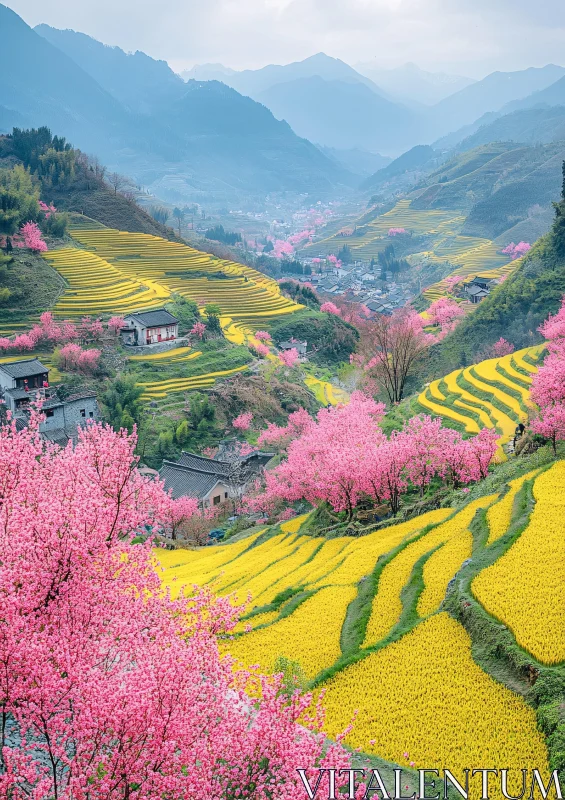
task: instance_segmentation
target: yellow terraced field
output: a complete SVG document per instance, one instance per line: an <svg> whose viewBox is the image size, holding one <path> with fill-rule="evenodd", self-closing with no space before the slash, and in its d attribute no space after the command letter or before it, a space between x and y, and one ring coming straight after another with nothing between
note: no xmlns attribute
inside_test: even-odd
<svg viewBox="0 0 565 800"><path fill-rule="evenodd" d="M519 644L541 662L551 664L565 661L565 626L563 622L563 609L565 602L565 538L563 534L565 507L565 462L561 461L535 479L533 492L536 504L527 527L510 549L499 559L475 578L472 585L474 595L487 610L512 630Z"/></svg>
<svg viewBox="0 0 565 800"><path fill-rule="evenodd" d="M399 619L402 610L401 593L408 580L417 561L424 555L464 534L478 509L486 507L494 500L496 496L487 496L467 505L463 510L416 541L406 547L385 566L380 577L365 637L364 646L369 647L384 638ZM463 554L458 564L452 553L450 563L454 568L450 571L442 568L440 578L436 569L433 573L437 580L429 589L426 585L422 607L418 609L418 613L426 614L435 609L437 599L442 600L448 582L452 578L460 564L467 556ZM457 551L458 555L467 551L462 545Z"/></svg>
<svg viewBox="0 0 565 800"><path fill-rule="evenodd" d="M464 629L445 612L424 622L399 641L344 669L325 684L324 705L327 711L326 730L333 736L347 727L355 712L359 712L346 742L352 746L397 763L402 763L405 751L418 768L427 768L431 764L445 765L462 779L461 769L482 767L496 768L503 763L510 769L547 769L547 753L543 738L536 724L535 712L524 701L483 672L473 660L470 640ZM472 797L481 797L478 789Z"/></svg>
<svg viewBox="0 0 565 800"><path fill-rule="evenodd" d="M326 732L333 737L358 716L345 741L351 746L396 763L403 763L404 753L419 767L446 763L455 771L470 767L547 768L547 750L532 707L475 663L470 639L464 628L440 608L449 584L467 559L475 556L470 526L478 509L486 509L490 536L484 552L497 553L490 548L509 527L514 498L524 482L534 476L536 505L526 529L508 551L475 578L471 589L481 604L514 632L519 643L537 658L548 663L565 661L565 632L560 617L565 598L565 545L562 533L565 475L565 462L560 462L544 473L529 473L510 482L510 490L500 501L495 494L473 500L456 513L444 508L357 538L341 537L330 539L300 534L304 517L291 520L258 541L259 533L236 543L188 551L156 552L163 569L163 583L175 596L184 583L190 593L194 584L207 584L241 604L252 593L248 608L258 612L237 625L233 638L222 643L223 650L244 664L272 673L279 656L297 662L307 678L316 680L315 691L325 690ZM352 620L365 613L367 586L374 594L364 640L360 629L352 660L348 656L354 630ZM277 596L289 598L276 608L271 605ZM385 566L369 578L383 557ZM364 596L361 606L353 601Z"/></svg>
<svg viewBox="0 0 565 800"><path fill-rule="evenodd" d="M229 340L243 345L254 332L280 316L294 313L302 307L282 295L277 282L251 268L198 251L183 244L144 234L125 232L102 227L72 228L72 236L80 246L50 251L44 254L47 261L65 280L68 287L52 311L56 317L73 319L88 315L93 317L119 315L163 306L175 292L202 305L212 301L221 308L221 323ZM235 369L215 371L201 376L143 382L145 400L165 399L169 394L211 387L218 379L246 369L243 365ZM198 358L201 353L182 348L163 353L131 357L131 361L164 366L178 364Z"/></svg>
<svg viewBox="0 0 565 800"><path fill-rule="evenodd" d="M499 433L499 457L504 458L503 446L512 439L518 421L525 420L530 403L529 391L523 384L531 383L531 379L517 370L516 366L533 374L537 369L523 359L526 354L533 359L541 358L543 346L536 346L496 359L490 359L474 366L454 371L442 380L448 391L440 389L441 380L434 381L418 396L418 403L434 415L456 421L469 433L477 433L480 427L496 428ZM473 414L480 420L480 425L472 418ZM453 403L448 403L448 396L452 399Z"/></svg>

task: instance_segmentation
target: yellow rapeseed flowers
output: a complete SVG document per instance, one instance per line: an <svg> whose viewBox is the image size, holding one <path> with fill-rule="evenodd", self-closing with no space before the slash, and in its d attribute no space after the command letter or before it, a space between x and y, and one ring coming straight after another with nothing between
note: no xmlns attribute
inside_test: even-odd
<svg viewBox="0 0 565 800"><path fill-rule="evenodd" d="M251 632L229 643L228 648L230 654L247 666L257 665L265 672L273 672L276 659L281 655L299 663L307 677L313 678L323 669L332 665L340 655L340 635L348 605L357 594L353 587L328 587L319 591L300 605L293 614L265 628Z"/></svg>
<svg viewBox="0 0 565 800"><path fill-rule="evenodd" d="M394 762L402 762L405 751L418 768L438 767L459 771L465 768L547 768L547 753L543 738L536 726L535 712L523 700L482 671L472 658L470 639L464 629L445 612L429 618L400 640L341 671L325 683L326 730L333 737L345 728L358 710L352 732L346 738L347 744Z"/></svg>
<svg viewBox="0 0 565 800"><path fill-rule="evenodd" d="M504 497L487 511L487 520L489 528L489 535L487 544L491 544L505 534L510 524L515 498L525 482L533 477L537 473L536 469L516 479L509 482L510 489Z"/></svg>
<svg viewBox="0 0 565 800"><path fill-rule="evenodd" d="M415 542L403 549L382 571L373 603L371 615L367 629L364 643L365 647L375 644L388 634L395 623L399 620L402 609L401 592L409 579L413 568L419 558L439 545L449 541L467 529L477 510L489 505L496 496L492 495L471 502L452 518L443 523ZM433 587L426 596L423 607L433 606L442 590L444 594L449 581L458 567L457 560L448 560L446 562L453 571L449 573L442 571L440 580L434 580Z"/></svg>
<svg viewBox="0 0 565 800"><path fill-rule="evenodd" d="M565 660L565 625L563 619L563 609L565 605L565 537L564 533L565 503L565 461L560 461L536 479L533 490L536 504L527 527L519 538L505 554L475 578L472 584L473 594L489 613L503 622L514 634L518 643L544 664L554 664Z"/></svg>

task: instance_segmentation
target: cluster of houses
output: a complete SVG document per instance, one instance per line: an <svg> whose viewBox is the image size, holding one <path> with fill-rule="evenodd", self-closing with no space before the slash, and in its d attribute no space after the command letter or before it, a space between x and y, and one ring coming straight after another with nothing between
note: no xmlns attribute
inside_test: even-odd
<svg viewBox="0 0 565 800"><path fill-rule="evenodd" d="M100 412L95 393L87 391L73 394L61 399L49 383L49 369L36 358L32 358L0 364L0 398L20 429L28 424L30 403L41 400L45 418L40 427L40 433L44 438L64 446L70 441L76 441L79 428L89 420L100 420Z"/></svg>
<svg viewBox="0 0 565 800"><path fill-rule="evenodd" d="M386 289L381 288L383 284L378 272L370 270L367 266L350 265L338 267L330 273L308 276L298 280L311 283L318 292L323 295L342 296L349 300L365 305L372 313L390 314L396 309L404 307L413 299L413 294L407 286L393 281L387 283Z"/></svg>
<svg viewBox="0 0 565 800"><path fill-rule="evenodd" d="M255 451L241 456L233 446L233 442L228 441L221 444L218 452L213 459L189 452L183 452L179 460L175 462L165 460L159 474L165 485L175 499L184 496L196 498L203 510L215 507L229 500L236 501L241 498L248 485L253 482L275 454L261 451Z"/></svg>

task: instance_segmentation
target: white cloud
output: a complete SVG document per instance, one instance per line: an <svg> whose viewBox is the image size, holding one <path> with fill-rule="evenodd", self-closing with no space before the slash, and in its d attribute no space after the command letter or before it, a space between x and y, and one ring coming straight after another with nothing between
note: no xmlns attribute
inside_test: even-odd
<svg viewBox="0 0 565 800"><path fill-rule="evenodd" d="M565 3L561 0L433 0L159 0L29 0L8 0L9 5L30 24L45 22L56 27L71 28L85 32L106 43L119 45L127 50L141 49L154 57L166 59L177 69L206 61L220 62L236 68L257 67L269 63L285 63L322 51L352 63L373 60L381 66L394 66L411 60L425 68L454 70L480 76L495 69L514 69L565 61Z"/></svg>

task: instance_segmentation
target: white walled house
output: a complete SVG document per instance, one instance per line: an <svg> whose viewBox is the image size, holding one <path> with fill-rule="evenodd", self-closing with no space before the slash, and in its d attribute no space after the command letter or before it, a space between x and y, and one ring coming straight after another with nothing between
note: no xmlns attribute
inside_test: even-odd
<svg viewBox="0 0 565 800"><path fill-rule="evenodd" d="M132 346L143 346L172 341L178 338L178 319L163 308L152 311L140 312L127 315L124 319L124 326L121 331L122 340L124 344Z"/></svg>

